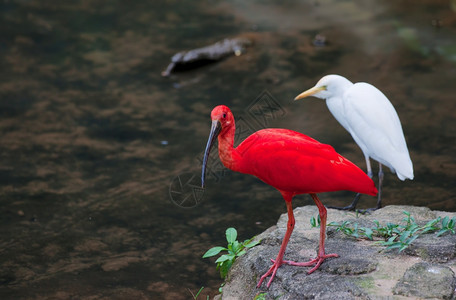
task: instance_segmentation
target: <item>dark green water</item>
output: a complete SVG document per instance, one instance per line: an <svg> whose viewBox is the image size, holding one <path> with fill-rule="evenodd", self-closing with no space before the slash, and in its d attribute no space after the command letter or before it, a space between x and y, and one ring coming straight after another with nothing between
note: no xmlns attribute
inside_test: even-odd
<svg viewBox="0 0 456 300"><path fill-rule="evenodd" d="M384 204L410 204L456 212L456 120L455 88L456 68L456 1L254 1L247 5L242 1L117 1L113 0L61 1L3 1L0 5L0 298L8 299L188 299L204 285L203 296L216 294L221 281L212 261L200 258L208 248L225 243L224 232L227 227L237 227L241 241L259 233L276 222L286 208L278 192L254 178L223 170L214 151L210 164L211 171L204 194L198 188L201 157L210 127L210 111L218 104L227 104L237 117L240 130L237 141L261 127L282 127L300 131L330 145L364 169L364 160L358 147L328 111L324 102L315 99L299 102L291 101L297 94L314 85L319 78L328 73L342 74L353 81L367 81L379 87L395 105L402 122L415 170L415 180L403 182L388 173L385 180ZM175 52L206 46L225 37L247 36L255 42L244 54L201 69L164 78L160 75ZM346 205L351 201L352 193L340 192L320 195L325 204ZM312 41L318 33L327 39L323 47L314 46ZM296 197L295 205L313 204L309 196ZM372 207L376 198L364 196L362 207Z"/></svg>

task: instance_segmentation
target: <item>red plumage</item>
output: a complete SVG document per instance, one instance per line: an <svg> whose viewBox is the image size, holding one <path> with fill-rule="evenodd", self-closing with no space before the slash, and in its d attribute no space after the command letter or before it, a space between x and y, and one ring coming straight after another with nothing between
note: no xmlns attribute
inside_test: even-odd
<svg viewBox="0 0 456 300"><path fill-rule="evenodd" d="M241 159L238 163L238 168L233 170L240 172L253 175L279 190L296 194L329 192L333 191L346 190L372 195L376 195L377 191L372 180L358 167L335 151L332 146L321 143L303 134L288 129L265 129L257 132L248 137L234 150L240 153Z"/></svg>

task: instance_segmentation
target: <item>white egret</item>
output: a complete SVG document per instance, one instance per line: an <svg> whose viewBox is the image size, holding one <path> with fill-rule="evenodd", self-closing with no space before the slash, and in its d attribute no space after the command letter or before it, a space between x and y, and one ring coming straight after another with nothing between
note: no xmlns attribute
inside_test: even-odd
<svg viewBox="0 0 456 300"><path fill-rule="evenodd" d="M312 95L318 98L325 99L329 110L340 124L349 132L364 154L366 162L368 176L372 178L373 174L369 157L379 162L379 172L378 199L376 209L381 208L381 191L384 177L382 165L389 167L394 174L395 172L400 180L413 179L413 166L411 161L400 121L396 111L391 103L383 93L371 84L360 82L354 84L346 78L339 75L327 75L320 79L314 87L298 95L295 101ZM357 194L352 204L339 209L354 210L361 194Z"/></svg>

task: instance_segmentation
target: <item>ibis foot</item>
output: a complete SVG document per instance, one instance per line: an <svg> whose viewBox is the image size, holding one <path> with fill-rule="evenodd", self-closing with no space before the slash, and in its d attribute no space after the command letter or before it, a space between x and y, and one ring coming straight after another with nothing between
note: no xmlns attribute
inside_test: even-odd
<svg viewBox="0 0 456 300"><path fill-rule="evenodd" d="M307 262L301 262L287 261L285 260L281 263L286 264L294 266L314 266L314 267L306 273L310 274L314 272L314 271L318 269L320 265L324 262L325 259L333 257L339 257L339 255L337 254L323 254L325 255L320 255L313 259Z"/></svg>
<svg viewBox="0 0 456 300"><path fill-rule="evenodd" d="M278 260L270 259L273 264L270 268L260 279L256 287L259 288L264 280L269 276L271 276L267 284L267 288L269 288L276 274L279 267L284 264L295 266L315 266L306 273L310 274L314 272L314 271L318 269L325 259L333 257L339 257L339 254L323 254L325 255L320 255L313 259L307 262L297 262L285 260L278 262L276 261Z"/></svg>
<svg viewBox="0 0 456 300"><path fill-rule="evenodd" d="M271 259L271 260L273 263L273 264L270 268L260 279L260 280L257 285L257 288L259 288L264 280L265 279L269 276L271 275L271 277L268 282L267 284L267 288L269 288L275 276L278 269L281 265L283 262L281 261L280 263L276 263L276 260Z"/></svg>

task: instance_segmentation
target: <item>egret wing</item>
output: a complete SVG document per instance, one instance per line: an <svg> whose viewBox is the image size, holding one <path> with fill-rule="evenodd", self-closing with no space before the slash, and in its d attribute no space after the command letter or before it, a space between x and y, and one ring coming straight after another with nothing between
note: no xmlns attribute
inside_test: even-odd
<svg viewBox="0 0 456 300"><path fill-rule="evenodd" d="M399 118L393 106L383 93L373 86L366 83L357 83L345 94L344 111L347 117L347 122L350 128L350 132L355 140L362 149L364 153L385 165L393 169L403 169L407 168L409 157L408 151Z"/></svg>

